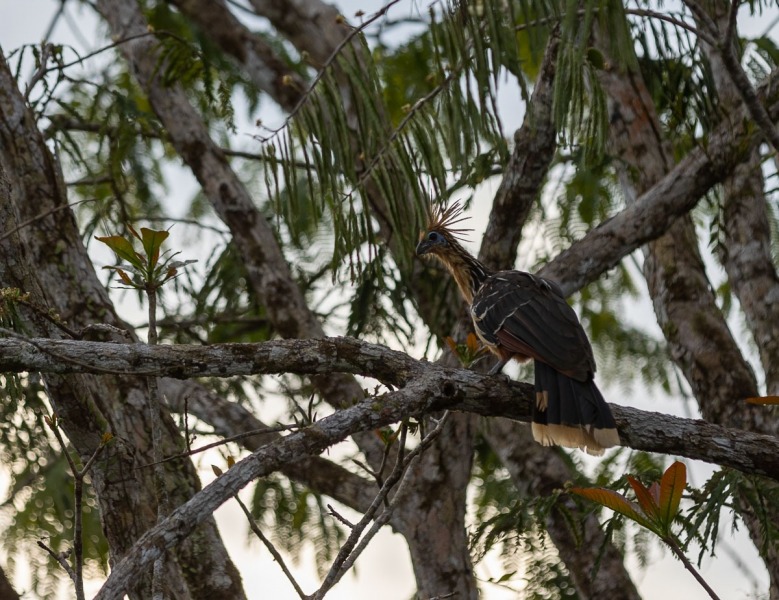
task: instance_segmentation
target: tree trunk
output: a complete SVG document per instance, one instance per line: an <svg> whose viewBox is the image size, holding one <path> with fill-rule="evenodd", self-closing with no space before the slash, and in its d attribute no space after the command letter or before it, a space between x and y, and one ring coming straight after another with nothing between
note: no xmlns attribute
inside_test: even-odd
<svg viewBox="0 0 779 600"><path fill-rule="evenodd" d="M7 183L1 196L4 232L18 231L2 241L3 250L0 268L0 285L17 287L30 294L29 301L38 310L20 309L28 334L62 338L64 333L41 315L52 309L64 322L77 331L94 324L106 324L126 330L113 308L93 269L70 211L59 165L49 151L13 79L7 64L0 54L0 161ZM80 376L46 376L49 398L66 434L84 462L95 450L106 432L116 436L92 467L91 475L100 506L101 519L113 560L120 559L138 538L156 522L155 495L151 469L137 469L152 462L145 380L138 378ZM177 561L167 561L170 598L194 598L209 594L216 598L242 598L240 579L221 542L213 519L209 519L176 553ZM184 461L167 469L172 501L179 505L200 488L192 462ZM167 414L168 434L164 454L179 452L181 437ZM149 598L151 574L137 581L133 597ZM19 225L41 215L47 215L28 226Z"/></svg>

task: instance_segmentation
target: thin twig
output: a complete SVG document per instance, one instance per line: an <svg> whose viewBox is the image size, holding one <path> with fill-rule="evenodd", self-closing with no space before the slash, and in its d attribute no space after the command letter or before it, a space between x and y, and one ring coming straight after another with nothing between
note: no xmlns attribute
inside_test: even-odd
<svg viewBox="0 0 779 600"><path fill-rule="evenodd" d="M335 509L332 505L328 503L327 506L330 515L343 524L351 529L352 529L356 526L348 520L335 510Z"/></svg>
<svg viewBox="0 0 779 600"><path fill-rule="evenodd" d="M318 590L310 596L311 600L322 600L327 592L337 583L346 571L351 567L368 543L378 531L389 519L395 507L394 500L375 521L373 525L360 540L361 535L387 497L395 484L402 480L411 463L426 450L441 433L445 424L448 420L449 413L447 410L434 429L421 441L419 445L405 456L399 451L398 459L392 472L361 519L352 529L350 534L333 563L324 581ZM399 446L404 448L408 426L403 424ZM396 493L395 500L399 497Z"/></svg>
<svg viewBox="0 0 779 600"><path fill-rule="evenodd" d="M301 429L300 425L294 424L286 425L282 424L274 427L268 427L249 431L234 435L192 450L186 452L163 458L157 463L153 462L137 466L136 469L141 469L176 460L183 459L216 447L222 446L228 443L242 440L253 436L290 431L295 431Z"/></svg>
<svg viewBox="0 0 779 600"><path fill-rule="evenodd" d="M690 32L700 39L711 45L716 45L716 38L683 20L673 16L646 9L625 9L626 14L645 17L666 22L680 28Z"/></svg>
<svg viewBox="0 0 779 600"><path fill-rule="evenodd" d="M49 39L50 39L54 29L62 16L64 12L65 6L67 0L60 0L60 5L58 9L52 18L46 30L42 39L43 43L48 43Z"/></svg>
<svg viewBox="0 0 779 600"><path fill-rule="evenodd" d="M75 574L72 568L68 563L66 559L69 553L69 551L57 554L41 540L37 540L37 545L46 551L53 558L58 562L67 573L71 579L75 581Z"/></svg>
<svg viewBox="0 0 779 600"><path fill-rule="evenodd" d="M170 37L184 44L189 45L187 41L176 34L166 31L150 31L133 35L113 42L96 50L78 58L70 63L59 64L44 71L44 74L54 71L62 71L73 66L82 64L85 61L109 50L113 49L126 43L147 37Z"/></svg>
<svg viewBox="0 0 779 600"><path fill-rule="evenodd" d="M47 73L46 67L52 50L52 45L45 42L41 44L40 65L33 74L26 86L23 96L25 102L29 102L29 97L34 87Z"/></svg>
<svg viewBox="0 0 779 600"><path fill-rule="evenodd" d="M162 463L162 451L163 435L162 410L157 377L149 377L147 381L149 406L152 434L152 455L154 463L154 471L157 496L157 524L161 523L169 513L171 509L169 496L167 490L165 469ZM156 282L147 281L145 290L147 294L149 327L148 332L148 346L156 346L158 339L156 321L157 293L158 286ZM164 589L165 553L162 553L153 563L152 594L153 600L164 600Z"/></svg>
<svg viewBox="0 0 779 600"><path fill-rule="evenodd" d="M324 76L329 68L335 61L341 52L357 35L374 22L386 14L392 6L401 1L399 0L392 0L385 5L357 27L352 29L336 47L325 62L321 65L309 88L303 93L300 99L290 112L282 124L277 128L268 130L270 134L266 137L260 138L262 142L267 142L275 138L278 134L286 129L294 117L298 114L305 104L318 83Z"/></svg>
<svg viewBox="0 0 779 600"><path fill-rule="evenodd" d="M712 36L681 19L667 14L647 9L625 8L624 12L628 15L643 17L663 21L690 32L710 44L716 45L716 38ZM565 14L540 18L532 21L515 26L515 31L522 31L542 26L547 26L553 23L559 23L565 18ZM588 12L584 9L576 11L577 16L583 16ZM600 10L596 7L591 11L596 13Z"/></svg>
<svg viewBox="0 0 779 600"><path fill-rule="evenodd" d="M264 544L284 573L301 599L306 600L307 597L284 562L283 558L268 538L262 532L251 513L237 494L234 497L243 511L249 523L251 529Z"/></svg>
<svg viewBox="0 0 779 600"><path fill-rule="evenodd" d="M20 230L59 211L67 209L83 203L97 201L97 198L90 198L58 206L43 212L21 223L15 227L7 231L3 232L0 236L0 242L1 242Z"/></svg>
<svg viewBox="0 0 779 600"><path fill-rule="evenodd" d="M364 183L368 178L377 164L384 159L385 153L399 136L405 127L417 113L422 108L444 90L460 73L460 68L453 68L441 84L437 86L427 94L415 102L408 112L388 137L382 146L376 153L369 164L364 169L349 195L350 195Z"/></svg>
<svg viewBox="0 0 779 600"><path fill-rule="evenodd" d="M56 415L52 417L47 417L46 421L56 438L65 456L74 479L74 522L73 549L75 568L65 567L74 582L77 600L85 600L85 595L83 581L83 484L85 476L89 471L110 437L104 437L101 442L81 469L78 468L68 449L59 427ZM63 556L61 561L55 556L61 564L67 564ZM38 542L43 548L42 543Z"/></svg>
<svg viewBox="0 0 779 600"><path fill-rule="evenodd" d="M68 335L71 339L81 339L79 333L71 329L54 316L47 311L28 301L20 298L13 301L29 309Z"/></svg>
<svg viewBox="0 0 779 600"><path fill-rule="evenodd" d="M713 600L720 600L718 596L692 564L676 543L672 538L663 538L666 543L677 557L681 560L685 567L694 577L698 582L706 591Z"/></svg>

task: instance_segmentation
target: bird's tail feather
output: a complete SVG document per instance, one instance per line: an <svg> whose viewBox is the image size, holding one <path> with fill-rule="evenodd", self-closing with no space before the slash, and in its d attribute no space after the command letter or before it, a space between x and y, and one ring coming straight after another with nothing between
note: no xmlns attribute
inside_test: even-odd
<svg viewBox="0 0 779 600"><path fill-rule="evenodd" d="M532 429L534 438L543 445L555 445L580 448L593 455L602 455L605 448L620 444L615 422L609 407L593 380L583 382L573 379L538 361L535 361L535 381L536 401L534 405Z"/></svg>

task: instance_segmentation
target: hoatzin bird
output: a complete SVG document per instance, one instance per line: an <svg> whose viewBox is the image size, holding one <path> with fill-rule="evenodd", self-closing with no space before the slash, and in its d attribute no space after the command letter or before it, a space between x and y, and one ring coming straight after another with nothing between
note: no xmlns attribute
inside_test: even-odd
<svg viewBox="0 0 779 600"><path fill-rule="evenodd" d="M581 448L591 454L602 455L604 448L619 445L620 441L611 411L593 380L596 367L591 346L574 310L568 305L559 286L553 281L524 272L512 270L494 272L488 269L469 253L457 240L465 230L453 228L464 219L461 205L455 204L433 215L416 248L417 255L430 255L440 260L452 275L469 307L475 330L481 341L501 360L490 373L498 373L511 358L519 361L534 360L536 401L533 407L532 430L535 440L544 445L556 445Z"/></svg>

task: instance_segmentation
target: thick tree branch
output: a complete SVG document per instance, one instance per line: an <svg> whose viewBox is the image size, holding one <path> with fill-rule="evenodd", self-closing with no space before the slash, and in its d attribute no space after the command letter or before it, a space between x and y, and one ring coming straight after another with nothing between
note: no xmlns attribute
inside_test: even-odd
<svg viewBox="0 0 779 600"><path fill-rule="evenodd" d="M21 372L83 373L96 356L102 364L129 374L151 372L157 376L194 377L208 376L225 377L239 375L281 373L314 374L343 372L372 377L388 385L412 389L431 400L420 413L418 397L405 406L405 410L395 413L394 420L432 410L452 409L487 416L501 416L528 422L533 394L531 385L460 369L453 369L414 359L403 353L351 338L326 338L306 340L284 340L253 344L217 344L210 346L156 346L36 339L29 342L13 339L0 339L0 371ZM713 424L612 405L623 444L637 449L685 456L779 479L779 441L775 437L750 433ZM384 397L373 400L372 406L383 415L385 408ZM743 404L743 412L763 410Z"/></svg>
<svg viewBox="0 0 779 600"><path fill-rule="evenodd" d="M185 399L188 413L209 424L220 437L227 438L249 430L259 430L267 427L242 405L217 396L195 381L185 381L163 378L160 382L160 388L173 412L184 413ZM284 465L282 472L291 479L302 483L314 491L326 495L359 512L364 512L370 505L378 490L376 482L365 478L323 457L307 457ZM253 436L242 439L239 444L251 452L279 438L279 434L270 431L266 434Z"/></svg>
<svg viewBox="0 0 779 600"><path fill-rule="evenodd" d="M242 24L230 11L223 0L168 0L204 31L230 56L245 70L257 87L266 92L287 112L293 110L299 103L308 87L307 83L286 65L269 44Z"/></svg>
<svg viewBox="0 0 779 600"><path fill-rule="evenodd" d="M552 101L557 53L560 44L559 33L554 30L550 36L540 73L531 97L522 126L514 133L515 146L494 199L487 227L481 243L479 258L487 266L494 269L509 268L515 263L517 250L523 226L538 195L556 150L556 131L552 110Z"/></svg>
<svg viewBox="0 0 779 600"><path fill-rule="evenodd" d="M664 234L676 219L690 211L712 186L722 182L733 170L762 140L762 134L751 126L746 111L742 109L734 113L729 121L721 125L664 176L634 198L623 211L602 223L540 270L539 274L558 281L566 294L572 293L594 280L640 246ZM765 83L759 90L773 120L779 119L779 86L770 87ZM624 116L634 120L637 116L632 112Z"/></svg>

